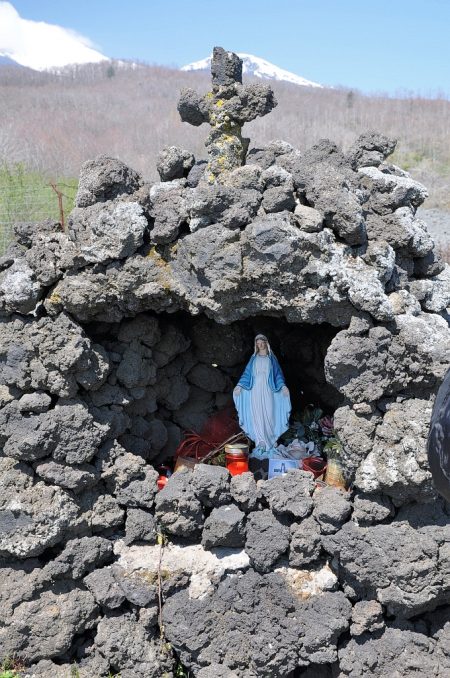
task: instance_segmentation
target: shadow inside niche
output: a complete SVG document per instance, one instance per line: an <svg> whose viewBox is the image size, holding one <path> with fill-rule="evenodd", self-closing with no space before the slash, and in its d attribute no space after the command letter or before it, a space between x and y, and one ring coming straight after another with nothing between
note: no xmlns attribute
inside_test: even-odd
<svg viewBox="0 0 450 678"><path fill-rule="evenodd" d="M191 316L183 311L172 314L143 313L117 323L93 322L84 328L91 339L105 349L109 356L111 370L106 384L97 391L85 393L89 404L101 409L121 410L127 419L126 427L118 436L119 443L129 451L143 456L155 465L166 461L172 457L185 431L199 431L210 416L227 407L234 409L232 393L254 349L254 337L260 333L266 335L283 371L291 396L293 415L309 404L320 407L326 414L332 414L342 402L343 396L325 380L324 361L329 345L340 329L327 324L313 325L292 324L281 318L259 316L225 325L220 325L204 316Z"/></svg>

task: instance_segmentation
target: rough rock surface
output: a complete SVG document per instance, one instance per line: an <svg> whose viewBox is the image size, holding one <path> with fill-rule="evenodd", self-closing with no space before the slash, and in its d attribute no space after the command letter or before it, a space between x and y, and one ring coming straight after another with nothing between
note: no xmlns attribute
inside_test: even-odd
<svg viewBox="0 0 450 678"><path fill-rule="evenodd" d="M172 675L175 657L161 652L158 603L160 591L166 640L195 676L276 677L297 671L308 678L433 675L442 678L450 672L450 508L435 495L425 449L433 400L450 362L450 268L440 260L418 210L427 190L388 160L396 142L372 131L361 135L345 153L328 139L300 151L280 139L248 151L241 124L275 107L268 88L239 83L239 59L221 50L214 61L212 98L184 92L179 103L183 118L194 124L213 123L207 147L216 153L208 165L175 146L162 151L157 165L162 181L151 186L122 162L103 155L83 165L75 208L65 230L52 221L16 225L17 240L0 260L0 657L14 655L26 664L25 676L68 676L75 662L81 678L121 673L122 678ZM157 467L172 458L186 431L199 432L209 417L232 404L231 391L248 359L255 333L267 332L286 373L293 399L321 404L333 416L351 492L315 487L311 476L300 471L258 484L250 473L232 478L223 468L201 465L175 474L160 493L156 491Z"/></svg>
<svg viewBox="0 0 450 678"><path fill-rule="evenodd" d="M440 504L434 508L431 504L426 512L419 504L402 509L392 523L360 527L349 521L336 534L323 537L322 542L326 551L338 558L340 575L348 593L357 598L374 598L385 606L390 615L410 617L450 601L449 587L442 582L448 577L450 552L448 541L450 534L449 513Z"/></svg>
<svg viewBox="0 0 450 678"><path fill-rule="evenodd" d="M314 486L312 475L306 471L296 470L291 470L285 475L277 477L266 483L263 487L262 492L268 502L270 507L275 514L279 516L288 516L296 518L304 518L312 511L313 503L311 496Z"/></svg>
<svg viewBox="0 0 450 678"><path fill-rule="evenodd" d="M344 490L330 486L315 490L313 499L314 505L313 515L319 524L322 533L327 534L336 532L341 525L347 520L351 512L351 507L349 494Z"/></svg>
<svg viewBox="0 0 450 678"><path fill-rule="evenodd" d="M279 558L288 550L289 544L289 526L282 518L278 519L270 510L265 509L251 514L248 520L246 538L245 549L249 556L252 565L256 570L264 573L270 571Z"/></svg>
<svg viewBox="0 0 450 678"><path fill-rule="evenodd" d="M251 571L236 579L227 578L220 584L215 592L201 599L190 600L186 592L175 593L164 606L164 621L168 637L180 650L181 657L186 666L196 671L221 657L222 664L240 676L265 676L288 675L295 667L313 659L319 663L333 662L336 658L336 642L338 635L348 628L351 606L342 593L327 593L301 602L284 586L282 578L276 574L261 575ZM232 646L223 644L223 638L227 636L234 629ZM321 623L323 614L326 618L326 626ZM249 610L248 614L242 615L242 608Z"/></svg>
<svg viewBox="0 0 450 678"><path fill-rule="evenodd" d="M245 535L244 522L245 514L233 505L213 509L205 522L202 537L202 545L206 548L210 548L218 546L237 548L243 546L245 541Z"/></svg>
<svg viewBox="0 0 450 678"><path fill-rule="evenodd" d="M156 517L166 532L183 537L190 537L199 535L204 522L204 516L202 507L194 492L190 470L183 469L171 477L166 485L156 498Z"/></svg>

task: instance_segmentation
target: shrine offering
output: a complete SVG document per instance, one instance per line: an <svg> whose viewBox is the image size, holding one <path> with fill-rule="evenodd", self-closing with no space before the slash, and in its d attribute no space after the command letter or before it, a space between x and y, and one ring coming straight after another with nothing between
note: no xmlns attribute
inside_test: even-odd
<svg viewBox="0 0 450 678"><path fill-rule="evenodd" d="M162 465L158 467L159 476L157 480L157 484L158 490L162 490L165 486L167 483L168 479L172 474L172 472L169 466L165 465Z"/></svg>
<svg viewBox="0 0 450 678"><path fill-rule="evenodd" d="M225 445L225 453L226 467L232 476L238 475L243 473L249 471L248 458L248 445L241 444Z"/></svg>
<svg viewBox="0 0 450 678"><path fill-rule="evenodd" d="M348 488L347 487L347 483L344 475L344 471L341 462L335 458L330 458L328 462L325 478L325 482L330 485L344 489Z"/></svg>
<svg viewBox="0 0 450 678"><path fill-rule="evenodd" d="M298 461L294 459L274 458L269 459L268 474L268 479L271 479L281 475L285 475L289 469L298 469L299 467Z"/></svg>
<svg viewBox="0 0 450 678"><path fill-rule="evenodd" d="M195 465L199 463L199 461L194 458L178 456L176 462L174 470L174 472L178 471L183 468L187 468L191 470L193 470L195 466Z"/></svg>
<svg viewBox="0 0 450 678"><path fill-rule="evenodd" d="M315 479L321 477L324 473L327 467L327 463L322 457L316 456L311 456L303 459L302 466L303 470L308 471L312 473Z"/></svg>

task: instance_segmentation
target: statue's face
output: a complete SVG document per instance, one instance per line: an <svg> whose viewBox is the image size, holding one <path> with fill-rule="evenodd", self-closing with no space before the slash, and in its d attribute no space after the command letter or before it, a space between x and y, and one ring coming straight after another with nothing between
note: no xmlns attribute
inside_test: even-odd
<svg viewBox="0 0 450 678"><path fill-rule="evenodd" d="M256 341L256 345L258 352L262 350L267 350L267 342L263 339L257 339Z"/></svg>

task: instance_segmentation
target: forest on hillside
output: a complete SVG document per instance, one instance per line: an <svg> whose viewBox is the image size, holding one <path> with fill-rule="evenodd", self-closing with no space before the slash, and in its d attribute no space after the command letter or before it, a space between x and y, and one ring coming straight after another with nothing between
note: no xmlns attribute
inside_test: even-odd
<svg viewBox="0 0 450 678"><path fill-rule="evenodd" d="M199 158L205 156L204 141L207 134L206 126L195 128L180 121L176 104L182 87L191 87L203 92L209 88L209 74L145 65L131 66L99 64L72 68L60 74L40 73L26 69L3 67L0 72L0 164L9 167L19 164L31 171L59 177L76 177L83 162L101 153L117 156L151 180L157 179L155 164L158 151L166 145L179 145L192 151ZM426 184L431 192L426 206L450 207L448 188L450 173L450 102L443 98L366 96L351 90L304 88L286 83L272 82L279 105L271 114L246 126L245 131L253 146L260 146L275 138L282 138L300 149L306 149L321 138L331 138L346 150L361 132L374 129L399 140L393 160Z"/></svg>

